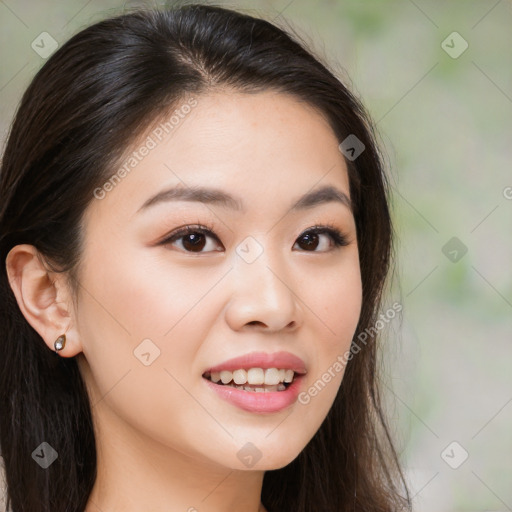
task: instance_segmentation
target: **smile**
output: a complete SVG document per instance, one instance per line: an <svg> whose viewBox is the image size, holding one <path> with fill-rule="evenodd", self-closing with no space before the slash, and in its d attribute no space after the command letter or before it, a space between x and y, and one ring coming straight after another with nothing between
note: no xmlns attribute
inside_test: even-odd
<svg viewBox="0 0 512 512"><path fill-rule="evenodd" d="M225 370L218 372L207 372L202 376L212 382L217 384L251 392L267 392L284 391L293 381L296 373L290 369L266 368L268 369L258 368L251 368L249 369L238 369L233 371Z"/></svg>

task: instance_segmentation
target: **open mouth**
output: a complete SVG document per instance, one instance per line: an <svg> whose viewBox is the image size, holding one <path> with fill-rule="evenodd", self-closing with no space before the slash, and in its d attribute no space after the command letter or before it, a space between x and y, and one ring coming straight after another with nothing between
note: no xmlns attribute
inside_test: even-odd
<svg viewBox="0 0 512 512"><path fill-rule="evenodd" d="M241 390L258 393L285 391L299 375L290 369L266 368L268 369L256 368L250 368L248 369L240 369L232 371L225 370L218 372L211 372L207 371L203 375L204 378L218 385L232 387Z"/></svg>

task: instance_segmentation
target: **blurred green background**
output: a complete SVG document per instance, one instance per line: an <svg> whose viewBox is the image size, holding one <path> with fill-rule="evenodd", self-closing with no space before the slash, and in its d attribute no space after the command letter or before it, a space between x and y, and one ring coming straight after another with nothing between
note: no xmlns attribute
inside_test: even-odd
<svg viewBox="0 0 512 512"><path fill-rule="evenodd" d="M512 127L512 2L503 0L468 1L398 0L387 1L335 0L271 0L216 3L271 19L283 27L293 27L312 49L364 102L375 121L386 156L393 193L392 205L396 231L396 270L383 311L396 300L403 305L403 318L392 322L383 333L384 361L383 385L391 424L418 512L512 510ZM11 120L22 93L46 57L32 49L45 31L60 44L83 27L129 8L156 3L84 0L50 1L0 0L1 40L0 103L0 141L4 144Z"/></svg>

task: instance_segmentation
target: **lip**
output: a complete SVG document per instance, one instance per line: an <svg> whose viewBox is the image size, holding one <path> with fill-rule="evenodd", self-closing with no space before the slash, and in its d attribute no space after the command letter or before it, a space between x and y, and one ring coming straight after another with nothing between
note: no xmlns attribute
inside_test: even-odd
<svg viewBox="0 0 512 512"><path fill-rule="evenodd" d="M261 368L264 369L272 368L283 369L290 369L299 374L306 374L306 368L303 360L297 356L289 352L283 351L272 353L254 352L230 359L205 370L202 375L208 372L219 372L223 370L232 371L239 369Z"/></svg>
<svg viewBox="0 0 512 512"><path fill-rule="evenodd" d="M209 388L213 390L221 398L243 410L255 413L273 413L278 412L290 406L296 402L304 379L304 375L296 375L291 383L284 391L266 392L256 392L241 390L233 387L220 385L213 382L205 378L202 379Z"/></svg>

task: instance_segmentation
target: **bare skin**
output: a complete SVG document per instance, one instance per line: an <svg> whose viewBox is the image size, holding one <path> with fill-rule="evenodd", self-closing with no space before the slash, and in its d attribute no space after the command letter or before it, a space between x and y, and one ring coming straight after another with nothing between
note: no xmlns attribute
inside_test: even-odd
<svg viewBox="0 0 512 512"><path fill-rule="evenodd" d="M344 371L331 372L331 380L306 404L297 401L279 412L250 413L217 396L201 377L207 368L248 352L290 352L304 360L307 371L301 390L308 391L350 346L360 314L362 293L355 222L350 208L338 201L322 202L306 209L291 211L291 205L304 194L330 184L350 198L347 168L333 132L319 113L290 97L270 91L254 94L223 92L197 97L197 104L171 133L150 150L134 169L100 199L93 198L84 216L85 246L80 269L80 295L75 303L63 274L48 273L32 245L18 245L10 251L7 262L11 285L24 315L52 351L55 339L64 332L68 338L61 357L77 357L91 400L98 455L98 476L85 512L190 512L267 511L260 502L264 471L283 467L295 459L322 424L342 383ZM242 201L244 212L220 204L178 201L161 202L139 211L143 203L160 191L170 187L209 186L230 194ZM177 228L201 224L210 227L214 235L204 235L202 252L190 251L190 236L161 244ZM331 224L345 235L348 245L336 247L328 233L318 234L317 244L305 244L304 232L317 225ZM249 264L235 250L250 236L257 241L263 252ZM256 447L261 457L249 469L237 455L248 442ZM152 362L146 366L134 353L144 340L151 340L147 346Z"/></svg>

